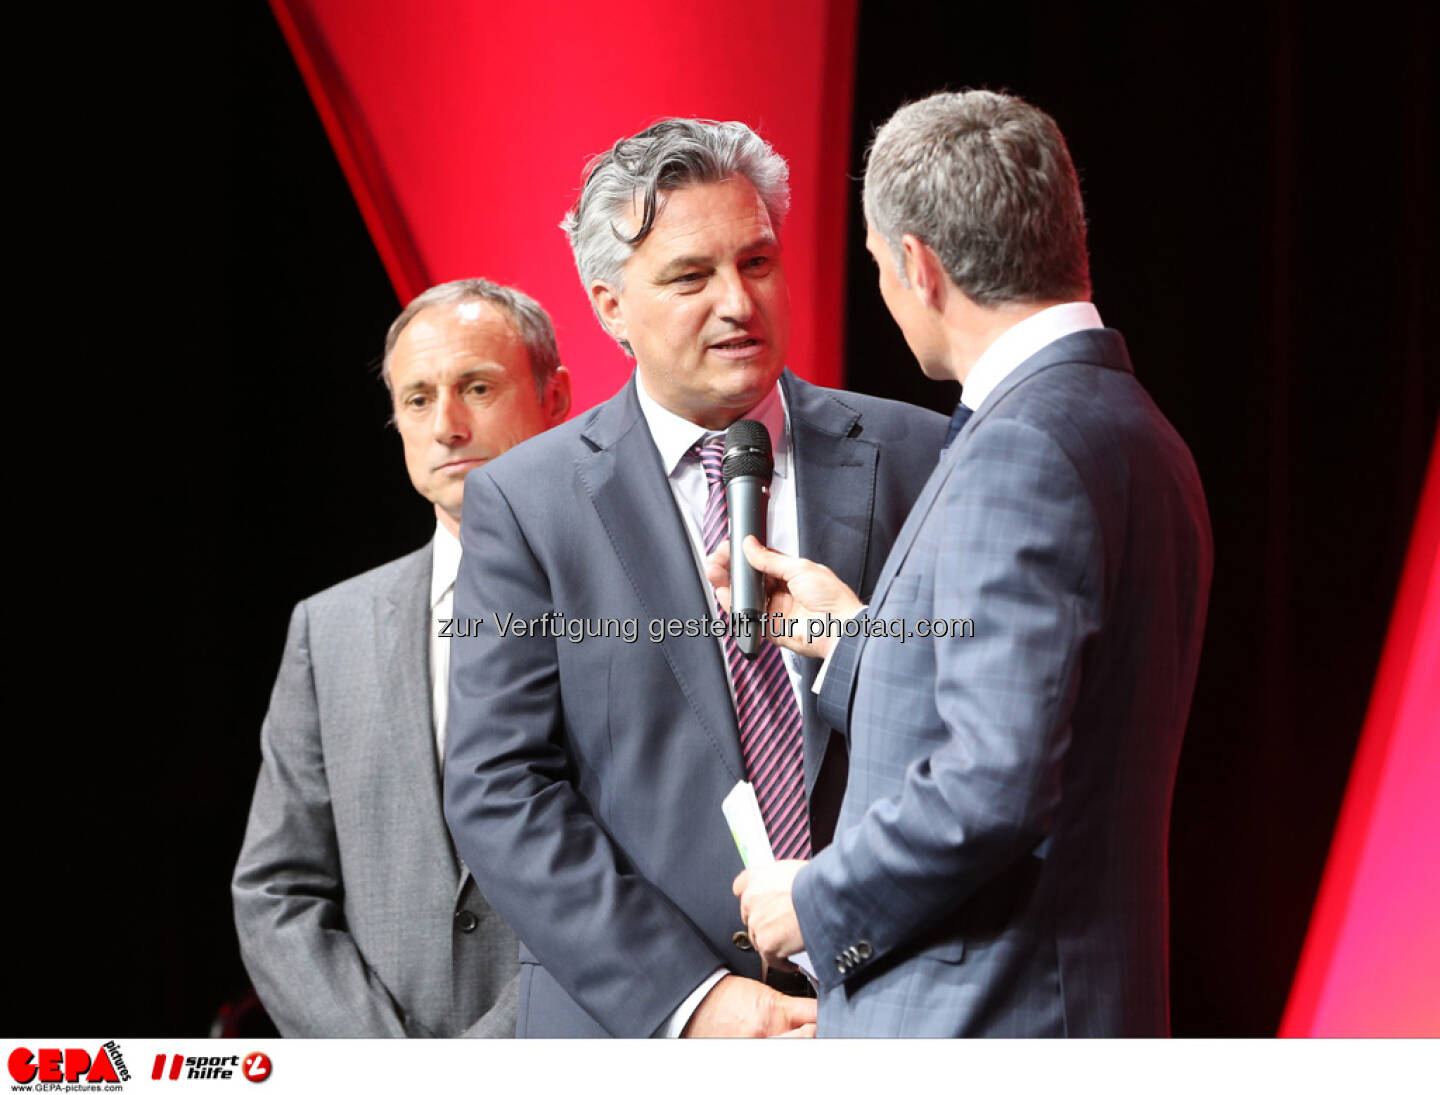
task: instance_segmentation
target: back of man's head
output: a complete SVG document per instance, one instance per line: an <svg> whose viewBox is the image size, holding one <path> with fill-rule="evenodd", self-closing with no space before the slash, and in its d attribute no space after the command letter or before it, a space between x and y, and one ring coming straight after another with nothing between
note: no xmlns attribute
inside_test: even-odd
<svg viewBox="0 0 1440 1095"><path fill-rule="evenodd" d="M623 266L652 229L664 194L678 189L743 176L753 185L767 209L773 230L778 234L789 205L788 164L768 143L743 123L671 117L656 123L592 159L587 166L579 199L560 224L568 236L581 281L587 291L594 281L602 281L617 289L623 287Z"/></svg>
<svg viewBox="0 0 1440 1095"><path fill-rule="evenodd" d="M1011 302L1051 302L1090 299L1090 285L1084 211L1076 173L1060 130L1046 113L1013 96L980 90L942 92L901 108L879 130L869 152L864 185L864 211L871 228L885 240L905 285L903 236L909 234L932 247L952 282L976 303L990 307Z"/></svg>

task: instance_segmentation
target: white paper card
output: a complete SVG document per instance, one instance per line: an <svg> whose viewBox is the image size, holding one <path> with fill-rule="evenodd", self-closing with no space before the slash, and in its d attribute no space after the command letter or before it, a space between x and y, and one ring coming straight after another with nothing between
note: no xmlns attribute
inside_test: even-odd
<svg viewBox="0 0 1440 1095"><path fill-rule="evenodd" d="M748 868L774 862L774 856L752 783L740 780L722 802L722 809L743 863ZM813 983L818 983L813 966L803 950L789 958Z"/></svg>

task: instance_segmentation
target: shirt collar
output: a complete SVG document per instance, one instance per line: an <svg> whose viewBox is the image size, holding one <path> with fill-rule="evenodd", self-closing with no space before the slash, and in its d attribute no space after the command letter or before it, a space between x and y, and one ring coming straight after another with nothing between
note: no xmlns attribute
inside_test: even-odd
<svg viewBox="0 0 1440 1095"><path fill-rule="evenodd" d="M435 534L432 540L432 568L430 588L430 604L432 608L436 607L445 594L454 586L458 573L462 552L460 541L447 529L437 521Z"/></svg>
<svg viewBox="0 0 1440 1095"><path fill-rule="evenodd" d="M635 375L637 394L641 409L660 455L663 469L668 477L673 476L678 466L697 441L714 432L696 424L664 408L649 394L637 368ZM788 412L781 386L777 382L769 394L743 417L761 421L771 435L774 474L788 478L789 453Z"/></svg>
<svg viewBox="0 0 1440 1095"><path fill-rule="evenodd" d="M990 393L1016 368L1053 341L1078 331L1103 327L1097 308L1091 302L1077 301L1052 306L1034 314L1015 324L1000 335L976 361L963 385L962 402L973 410L977 410Z"/></svg>

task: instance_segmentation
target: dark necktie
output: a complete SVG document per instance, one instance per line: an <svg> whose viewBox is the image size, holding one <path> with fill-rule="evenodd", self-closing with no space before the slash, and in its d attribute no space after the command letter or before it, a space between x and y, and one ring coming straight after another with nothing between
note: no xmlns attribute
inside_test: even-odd
<svg viewBox="0 0 1440 1095"><path fill-rule="evenodd" d="M942 451L948 448L973 413L973 409L957 401L957 406L951 417L946 437L942 446Z"/></svg>
<svg viewBox="0 0 1440 1095"><path fill-rule="evenodd" d="M809 859L810 836L804 784L802 718L779 647L766 640L754 660L746 659L728 630L722 641L733 684L742 753L748 777L754 789L776 859ZM706 554L714 552L729 536L728 508L722 480L724 434L716 434L696 444L692 450L700 457L710 489L701 528Z"/></svg>

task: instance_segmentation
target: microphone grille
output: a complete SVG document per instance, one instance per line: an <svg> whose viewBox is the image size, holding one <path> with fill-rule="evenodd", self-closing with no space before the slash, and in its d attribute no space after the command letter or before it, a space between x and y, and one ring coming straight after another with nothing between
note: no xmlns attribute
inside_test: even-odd
<svg viewBox="0 0 1440 1095"><path fill-rule="evenodd" d="M733 478L746 477L758 477L768 482L772 475L773 465L771 438L765 426L757 420L741 419L730 426L725 433L725 453L722 465L722 480L728 484Z"/></svg>

